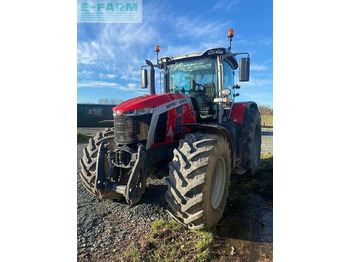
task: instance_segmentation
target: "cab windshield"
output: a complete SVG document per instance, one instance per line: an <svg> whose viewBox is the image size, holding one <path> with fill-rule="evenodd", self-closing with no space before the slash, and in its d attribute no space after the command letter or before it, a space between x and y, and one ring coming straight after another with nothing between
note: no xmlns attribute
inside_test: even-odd
<svg viewBox="0 0 350 262"><path fill-rule="evenodd" d="M215 58L205 58L201 59L178 62L174 64L168 65L168 85L171 93L182 93L190 96L196 113L196 117L197 121L205 121L215 119L217 118L217 105L213 102L216 95L217 71Z"/></svg>
<svg viewBox="0 0 350 262"><path fill-rule="evenodd" d="M204 58L204 59L184 61L185 62L179 62L168 66L168 74L169 88L171 93L183 93L189 95L199 93L205 93L215 95L215 87L217 79L216 71L216 59L212 58Z"/></svg>

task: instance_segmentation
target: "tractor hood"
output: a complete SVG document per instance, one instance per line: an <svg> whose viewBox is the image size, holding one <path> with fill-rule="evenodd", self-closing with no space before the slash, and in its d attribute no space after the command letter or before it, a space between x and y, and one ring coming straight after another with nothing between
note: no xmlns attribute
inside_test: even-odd
<svg viewBox="0 0 350 262"><path fill-rule="evenodd" d="M113 108L113 110L117 115L121 115L126 111L144 108L150 107L154 108L169 102L180 99L189 97L187 95L176 93L167 93L169 94L164 94L146 95L134 98L133 98L122 103Z"/></svg>

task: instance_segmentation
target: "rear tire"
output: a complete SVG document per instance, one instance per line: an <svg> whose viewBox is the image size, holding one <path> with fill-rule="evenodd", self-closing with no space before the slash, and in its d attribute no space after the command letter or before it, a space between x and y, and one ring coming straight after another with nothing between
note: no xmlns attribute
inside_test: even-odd
<svg viewBox="0 0 350 262"><path fill-rule="evenodd" d="M243 127L243 140L242 165L248 175L254 175L258 171L260 163L261 143L261 123L260 114L257 108L252 108L248 109L248 116L246 122Z"/></svg>
<svg viewBox="0 0 350 262"><path fill-rule="evenodd" d="M103 198L95 188L96 174L96 166L98 150L99 147L102 142L108 142L107 149L111 149L115 146L114 137L114 128L107 128L102 132L98 132L94 138L90 138L88 146L83 149L83 156L81 160L80 158L80 163L81 169L79 173L82 181L83 186L92 194L100 198ZM113 192L112 191L113 195L110 197L119 200L123 198L123 195ZM108 161L105 161L106 164L105 169L106 173L108 169Z"/></svg>
<svg viewBox="0 0 350 262"><path fill-rule="evenodd" d="M168 203L168 212L173 219L191 229L200 229L213 227L222 217L226 203L230 179L231 167L231 156L229 144L222 136L213 134L190 133L186 135L184 139L180 140L178 148L174 150L174 156L173 161L169 163L169 177L166 178L168 189L165 196Z"/></svg>

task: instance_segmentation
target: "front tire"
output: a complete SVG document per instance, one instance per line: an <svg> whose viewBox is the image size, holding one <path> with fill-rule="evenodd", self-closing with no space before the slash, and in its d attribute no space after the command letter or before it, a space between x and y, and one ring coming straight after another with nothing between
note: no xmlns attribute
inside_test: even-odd
<svg viewBox="0 0 350 262"><path fill-rule="evenodd" d="M200 229L213 227L222 217L226 203L230 179L231 167L231 154L229 144L222 136L213 134L192 133L186 135L184 139L180 140L178 148L174 150L174 156L173 161L169 163L169 176L166 180L168 188L165 196L168 203L168 212L173 219L191 229Z"/></svg>

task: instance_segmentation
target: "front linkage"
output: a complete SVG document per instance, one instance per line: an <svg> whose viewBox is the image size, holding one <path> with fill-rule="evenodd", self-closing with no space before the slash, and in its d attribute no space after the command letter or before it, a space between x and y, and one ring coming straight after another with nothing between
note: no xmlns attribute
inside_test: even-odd
<svg viewBox="0 0 350 262"><path fill-rule="evenodd" d="M100 197L108 197L116 193L124 196L127 203L134 204L138 202L145 190L149 166L149 158L147 153L146 153L144 145L140 144L138 146L137 152L131 153L131 159L134 159L129 164L134 164L130 171L128 171L128 180L126 185L114 181L122 181L125 175L120 171L121 167L116 166L116 159L119 149L109 150L107 148L108 142L100 144L98 151L96 167L96 172L95 189L98 193ZM106 174L106 159L108 162L108 169ZM112 180L112 176L117 175L118 177Z"/></svg>

